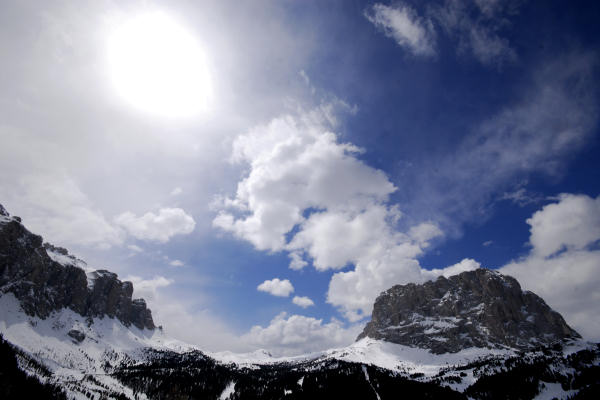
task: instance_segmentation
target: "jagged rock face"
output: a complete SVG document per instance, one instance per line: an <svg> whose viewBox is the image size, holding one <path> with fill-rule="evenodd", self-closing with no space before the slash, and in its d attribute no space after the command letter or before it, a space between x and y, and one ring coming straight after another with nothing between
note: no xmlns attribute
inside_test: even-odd
<svg viewBox="0 0 600 400"><path fill-rule="evenodd" d="M118 319L127 326L133 325L141 329L154 329L151 311L147 309L145 301L141 299L132 300L133 287L131 282L123 282L118 279L116 274L102 270L92 272L89 277L84 270L76 266L79 260L69 255L66 249L43 243L42 237L29 232L21 223L20 218L10 216L0 204L0 293L13 293L20 301L22 307L27 314L46 318L54 311L67 307L85 317L101 317L106 316ZM48 253L61 255L67 262L63 263L55 262Z"/></svg>
<svg viewBox="0 0 600 400"><path fill-rule="evenodd" d="M430 349L434 353L456 352L469 347L510 347L524 350L547 344L570 337L579 337L578 333L569 327L560 314L554 311L538 296L531 292L523 291L516 279L485 269L478 269L447 278L442 277L421 285L412 284L397 285L382 293L375 302L372 318L358 338L368 337L405 345Z"/></svg>

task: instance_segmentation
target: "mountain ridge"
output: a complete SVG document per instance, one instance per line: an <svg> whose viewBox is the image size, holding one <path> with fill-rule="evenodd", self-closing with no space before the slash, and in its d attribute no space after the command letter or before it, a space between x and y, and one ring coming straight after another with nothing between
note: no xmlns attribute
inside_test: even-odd
<svg viewBox="0 0 600 400"><path fill-rule="evenodd" d="M43 238L27 230L19 217L12 217L0 204L0 290L4 293L13 293L19 300L25 312L29 315L34 315L45 318L53 312L64 308L68 308L85 317L91 318L105 316L116 318L126 326L133 325L141 329L155 329L151 313L143 299L132 299L133 287L131 282L120 281L115 273L104 270L84 270L85 263L68 254L66 249L43 242Z"/></svg>

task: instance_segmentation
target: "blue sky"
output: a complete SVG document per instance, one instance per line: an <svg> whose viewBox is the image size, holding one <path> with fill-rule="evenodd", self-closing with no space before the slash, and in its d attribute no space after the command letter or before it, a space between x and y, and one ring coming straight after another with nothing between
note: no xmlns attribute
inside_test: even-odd
<svg viewBox="0 0 600 400"><path fill-rule="evenodd" d="M482 266L500 269L517 277L524 287L539 294L587 338L600 339L600 319L595 306L600 298L600 199L598 96L600 36L595 18L600 10L593 0L578 3L487 0L446 0L434 2L291 1L223 2L79 2L4 2L0 9L1 95L0 202L48 241L67 247L94 268L107 268L134 282L137 295L147 298L156 319L172 335L210 350L247 351L262 347L285 355L350 343L367 320L376 294L395 284L418 282Z"/></svg>

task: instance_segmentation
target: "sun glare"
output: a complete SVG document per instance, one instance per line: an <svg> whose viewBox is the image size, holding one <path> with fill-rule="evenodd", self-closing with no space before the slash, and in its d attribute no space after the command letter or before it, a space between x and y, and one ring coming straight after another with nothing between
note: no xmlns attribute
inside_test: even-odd
<svg viewBox="0 0 600 400"><path fill-rule="evenodd" d="M152 12L135 17L118 26L108 38L108 53L111 76L116 89L123 98L134 107L143 111L168 117L188 117L207 111L211 95L211 83L204 53L196 39L179 24L162 12Z"/></svg>

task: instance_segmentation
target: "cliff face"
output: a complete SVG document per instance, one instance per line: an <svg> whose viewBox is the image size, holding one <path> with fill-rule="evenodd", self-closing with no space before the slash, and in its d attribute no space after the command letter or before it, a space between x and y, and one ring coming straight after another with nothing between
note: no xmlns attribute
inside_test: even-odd
<svg viewBox="0 0 600 400"><path fill-rule="evenodd" d="M154 329L151 311L147 309L145 301L141 299L132 300L133 286L131 282L123 282L118 279L116 274L103 270L87 272L78 266L85 263L68 254L67 250L44 243L42 237L29 232L22 224L19 217L11 217L0 204L0 293L13 293L27 314L45 318L53 312L67 307L81 315L92 318L106 316L120 320L126 326L133 325L141 329Z"/></svg>
<svg viewBox="0 0 600 400"><path fill-rule="evenodd" d="M523 291L515 279L487 269L478 269L447 278L442 277L422 284L397 285L382 293L375 302L371 320L357 339L368 337L405 345L430 349L434 353L456 352L469 347L508 347L525 350L542 345L547 345L559 340L571 337L579 337L578 333L569 327L560 314L554 311L538 296L531 292Z"/></svg>

